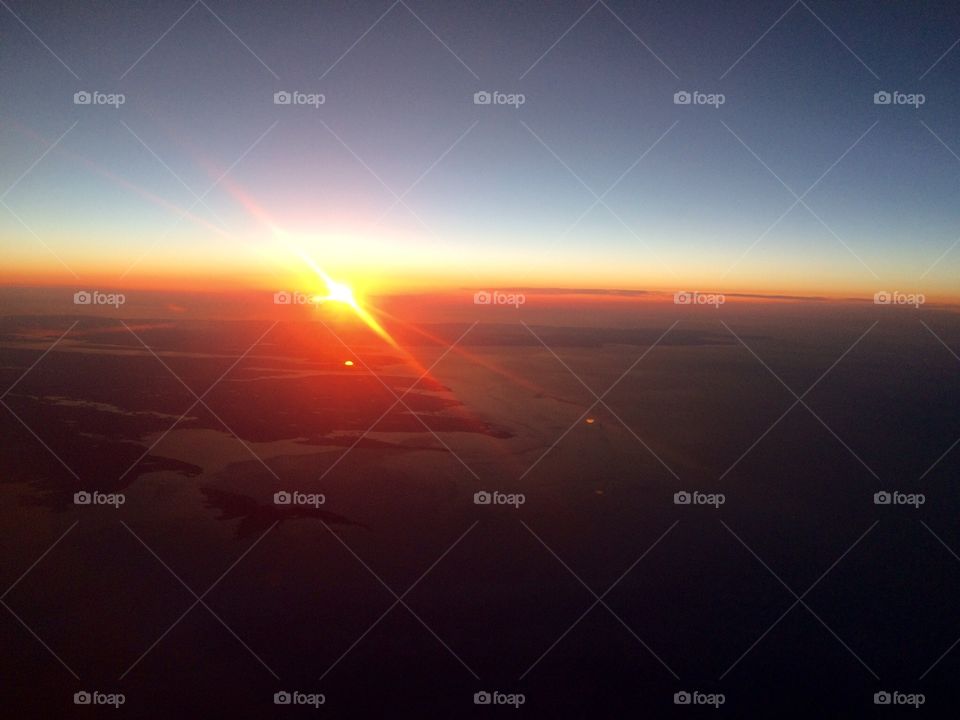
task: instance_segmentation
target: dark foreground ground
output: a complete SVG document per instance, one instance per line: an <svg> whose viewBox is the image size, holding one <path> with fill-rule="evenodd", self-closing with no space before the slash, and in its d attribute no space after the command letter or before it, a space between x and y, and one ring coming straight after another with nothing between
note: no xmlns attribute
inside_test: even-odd
<svg viewBox="0 0 960 720"><path fill-rule="evenodd" d="M923 693L919 714L939 715L960 701L960 535L957 481L960 459L960 322L951 312L856 306L802 308L787 305L647 309L612 320L498 314L495 322L428 324L393 330L411 358L350 328L313 322L209 322L97 317L6 317L0 325L0 431L0 676L9 717L118 716L483 716L515 710L474 705L475 692L523 693L522 713L539 717L854 716L907 713L903 708L874 707L875 692ZM675 692L723 693L720 710L674 705ZM77 691L124 694L123 708L75 706ZM320 709L274 705L278 690L325 696ZM317 507L274 504L274 492L294 491L325 496ZM722 494L722 506L674 504L680 491ZM124 496L121 507L74 504L79 491ZM479 491L524 495L522 506L474 503ZM895 490L923 505L874 504L874 493Z"/></svg>

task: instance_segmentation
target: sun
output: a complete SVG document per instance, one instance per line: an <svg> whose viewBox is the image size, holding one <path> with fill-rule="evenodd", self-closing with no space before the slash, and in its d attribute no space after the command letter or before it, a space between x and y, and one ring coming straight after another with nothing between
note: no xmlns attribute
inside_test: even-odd
<svg viewBox="0 0 960 720"><path fill-rule="evenodd" d="M359 307L358 302L351 288L345 284L336 282L328 279L325 282L327 286L327 295L314 295L311 300L317 304L329 302L338 302L346 304L355 309Z"/></svg>
<svg viewBox="0 0 960 720"><path fill-rule="evenodd" d="M352 289L348 286L344 284L331 281L328 284L328 294L326 299L341 302L353 306L357 305Z"/></svg>
<svg viewBox="0 0 960 720"><path fill-rule="evenodd" d="M314 305L321 306L329 302L338 302L346 305L351 308L354 314L374 332L393 347L398 347L397 343L369 311L358 302L352 290L348 285L335 281L304 253L300 252L301 257L316 274L326 287L327 295L314 295L312 298Z"/></svg>

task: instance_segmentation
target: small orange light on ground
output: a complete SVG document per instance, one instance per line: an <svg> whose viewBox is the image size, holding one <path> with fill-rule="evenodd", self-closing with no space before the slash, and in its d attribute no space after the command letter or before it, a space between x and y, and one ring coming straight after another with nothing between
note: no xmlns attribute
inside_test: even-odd
<svg viewBox="0 0 960 720"><path fill-rule="evenodd" d="M351 360L347 360L342 364L349 367L354 365L354 362Z"/></svg>
<svg viewBox="0 0 960 720"><path fill-rule="evenodd" d="M595 418L594 418L590 417L592 418L587 418L586 421L587 424L594 424L595 422Z"/></svg>

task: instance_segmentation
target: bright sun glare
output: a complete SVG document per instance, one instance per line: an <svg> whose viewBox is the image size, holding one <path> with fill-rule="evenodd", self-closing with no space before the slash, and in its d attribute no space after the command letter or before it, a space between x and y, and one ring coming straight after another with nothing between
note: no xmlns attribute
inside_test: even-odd
<svg viewBox="0 0 960 720"><path fill-rule="evenodd" d="M359 319L378 335L392 346L397 348L397 343L390 335L368 311L358 303L351 288L345 284L335 281L305 254L301 252L300 255L307 264L323 282L327 290L327 295L313 295L313 301L319 305L332 301L342 303L350 307Z"/></svg>
<svg viewBox="0 0 960 720"><path fill-rule="evenodd" d="M329 284L329 292L328 299L345 303L349 305L357 305L352 291L347 285L331 281Z"/></svg>

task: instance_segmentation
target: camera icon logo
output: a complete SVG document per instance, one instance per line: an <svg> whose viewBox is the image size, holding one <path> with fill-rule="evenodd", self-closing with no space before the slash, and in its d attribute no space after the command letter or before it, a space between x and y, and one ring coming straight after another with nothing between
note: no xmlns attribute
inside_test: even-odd
<svg viewBox="0 0 960 720"><path fill-rule="evenodd" d="M475 504L480 505L487 505L491 504L492 500L492 494L486 491L479 491L474 494L473 498Z"/></svg>
<svg viewBox="0 0 960 720"><path fill-rule="evenodd" d="M892 700L891 694L887 691L879 691L874 694L874 704L881 705L887 705L891 704Z"/></svg>
<svg viewBox="0 0 960 720"><path fill-rule="evenodd" d="M288 505L292 503L292 496L290 492L284 491L279 491L274 494L273 498L276 505Z"/></svg>
<svg viewBox="0 0 960 720"><path fill-rule="evenodd" d="M680 491L673 494L675 495L673 497L674 504L680 505L684 505L691 504L692 497L690 493L686 491Z"/></svg>
<svg viewBox="0 0 960 720"><path fill-rule="evenodd" d="M692 703L692 697L690 693L686 691L681 691L674 694L673 698L674 704L681 705L687 705Z"/></svg>
<svg viewBox="0 0 960 720"><path fill-rule="evenodd" d="M273 100L274 104L279 105L287 105L291 104L292 100L292 94L286 91L279 91L273 94Z"/></svg>
<svg viewBox="0 0 960 720"><path fill-rule="evenodd" d="M474 704L479 705L488 705L492 703L492 697L490 693L486 691L481 691L474 694L473 699Z"/></svg>
<svg viewBox="0 0 960 720"><path fill-rule="evenodd" d="M693 293L686 291L679 291L674 293L674 303L680 305L685 305L692 304L693 298Z"/></svg>
<svg viewBox="0 0 960 720"><path fill-rule="evenodd" d="M81 305L87 305L91 304L92 300L92 296L90 292L84 291L79 291L74 294L73 298L74 304Z"/></svg>
<svg viewBox="0 0 960 720"><path fill-rule="evenodd" d="M279 691L274 694L273 698L274 704L279 705L288 705L292 703L292 697L290 693L286 691Z"/></svg>
<svg viewBox="0 0 960 720"><path fill-rule="evenodd" d="M885 91L879 91L874 93L873 100L875 105L887 105L891 104L892 100L892 96L889 92Z"/></svg>
<svg viewBox="0 0 960 720"><path fill-rule="evenodd" d="M479 291L474 294L474 304L481 305L487 305L491 304L492 296L490 292L484 291Z"/></svg>
<svg viewBox="0 0 960 720"><path fill-rule="evenodd" d="M673 99L674 104L681 105L687 105L691 104L692 100L691 92L685 91L679 91L674 94Z"/></svg>
<svg viewBox="0 0 960 720"><path fill-rule="evenodd" d="M290 293L285 291L278 291L273 294L274 304L283 305L287 305L292 304L292 297Z"/></svg>
<svg viewBox="0 0 960 720"><path fill-rule="evenodd" d="M892 293L885 291L879 291L874 294L874 304L883 305L888 305L892 303Z"/></svg>
<svg viewBox="0 0 960 720"><path fill-rule="evenodd" d="M486 91L479 91L474 93L473 97L473 101L475 105L487 105L491 104L492 100L492 96L490 92Z"/></svg>
<svg viewBox="0 0 960 720"><path fill-rule="evenodd" d="M879 491L874 494L874 503L878 505L887 505L891 504L892 500L892 496L890 492L886 491Z"/></svg>
<svg viewBox="0 0 960 720"><path fill-rule="evenodd" d="M73 100L74 104L79 105L87 105L91 104L92 100L92 94L86 91L79 91L74 93Z"/></svg>
<svg viewBox="0 0 960 720"><path fill-rule="evenodd" d="M74 504L79 505L89 505L92 501L92 497L90 493L86 491L79 491L73 495Z"/></svg>
<svg viewBox="0 0 960 720"><path fill-rule="evenodd" d="M73 698L74 704L79 705L89 705L92 701L92 697L90 693L86 691L81 691L74 693Z"/></svg>

